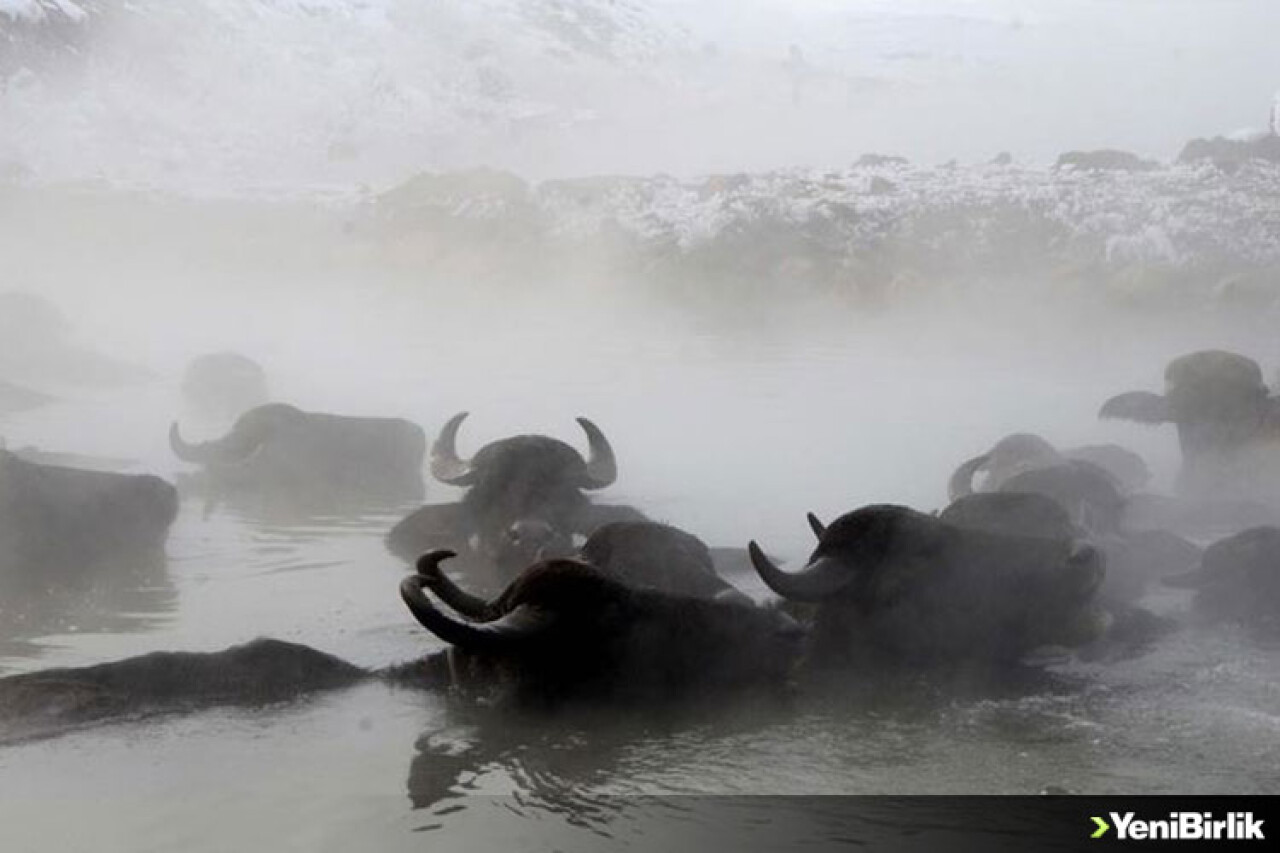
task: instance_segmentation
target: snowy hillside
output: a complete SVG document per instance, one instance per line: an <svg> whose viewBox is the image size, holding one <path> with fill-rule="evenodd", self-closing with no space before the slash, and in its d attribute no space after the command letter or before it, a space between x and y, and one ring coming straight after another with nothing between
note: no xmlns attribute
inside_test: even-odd
<svg viewBox="0 0 1280 853"><path fill-rule="evenodd" d="M429 3L401 0L3 0L0 10L0 84L0 162L11 161L50 179L101 177L124 183L207 188L385 179L424 166L481 160L525 139L534 140L598 121L600 110L631 89L651 85L657 60L681 56L683 35L649 16L642 4L618 0L447 0Z"/></svg>
<svg viewBox="0 0 1280 853"><path fill-rule="evenodd" d="M492 166L533 178L619 173L766 171L795 166L842 167L867 150L901 153L920 163L981 162L1006 149L1024 161L1046 163L1069 148L1125 148L1167 162L1187 138L1263 126L1277 85L1271 33L1280 25L1280 5L1268 0L1222 0L1213 4L1091 1L1029 4L1018 0L754 0L748 3L725 0L0 0L0 174L20 173L42 182L95 181L221 194L394 184L420 171Z"/></svg>
<svg viewBox="0 0 1280 853"><path fill-rule="evenodd" d="M432 245L433 251L481 248L488 256L529 248L519 263L535 261L557 246L571 256L607 254L611 263L655 277L724 285L737 291L842 292L874 301L981 280L1038 280L1059 287L1109 291L1119 301L1193 304L1207 300L1272 305L1280 295L1280 165L1258 160L1225 172L1207 162L1122 172L992 165L919 168L893 158L866 158L864 164L834 171L801 170L712 176L699 179L605 177L526 184L513 175L487 171L420 176L375 198L367 217L368 232L394 246Z"/></svg>

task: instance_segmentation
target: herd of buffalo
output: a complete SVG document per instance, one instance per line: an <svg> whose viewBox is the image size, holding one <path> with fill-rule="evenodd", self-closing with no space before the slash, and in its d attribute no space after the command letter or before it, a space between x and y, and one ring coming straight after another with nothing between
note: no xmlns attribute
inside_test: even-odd
<svg viewBox="0 0 1280 853"><path fill-rule="evenodd" d="M949 482L951 504L935 513L889 504L863 506L834 519L807 518L817 543L803 568L784 569L755 541L745 549L710 548L699 538L628 507L595 500L619 474L614 450L600 426L580 416L587 453L549 436L519 435L492 442L465 458L456 441L467 413L446 420L430 447L421 427L401 419L340 416L269 402L260 367L240 356L219 353L191 364L184 391L205 411L243 411L222 438L192 444L175 422L169 436L173 453L198 471L184 481L208 494L337 495L401 503L422 501L424 462L434 479L463 490L457 502L421 506L389 530L385 545L412 567L398 591L411 616L449 649L374 674L304 646L266 639L211 654L164 652L86 668L39 671L0 679L0 721L38 714L93 720L141 705L236 699L265 700L371 677L450 687L463 695L543 704L570 701L645 701L740 688L800 687L892 671L944 678L960 673L1016 671L1075 654L1094 661L1134 653L1179 626L1140 607L1140 598L1156 584L1189 589L1195 620L1273 631L1280 616L1280 398L1271 395L1257 362L1231 352L1202 351L1176 358L1166 368L1164 394L1133 390L1104 401L1100 416L1176 427L1182 465L1172 494L1148 492L1149 472L1141 456L1113 444L1059 449L1035 434L1011 434L956 469ZM162 554L179 506L179 489L159 477L75 468L0 448L0 593L13 601ZM750 565L777 598L760 602L730 582Z"/></svg>

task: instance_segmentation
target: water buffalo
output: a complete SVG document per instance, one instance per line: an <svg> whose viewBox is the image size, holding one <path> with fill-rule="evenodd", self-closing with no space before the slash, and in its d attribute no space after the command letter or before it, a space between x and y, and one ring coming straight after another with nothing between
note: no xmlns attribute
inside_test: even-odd
<svg viewBox="0 0 1280 853"><path fill-rule="evenodd" d="M785 614L732 601L710 600L627 586L587 563L563 558L544 561L527 568L498 596L488 601L459 590L440 570L440 562L454 555L451 551L433 551L418 560L418 572L402 580L400 594L417 621L476 665L478 661L500 674L517 699L541 702L568 699L663 699L711 690L785 683L798 651L803 630ZM427 594L428 590L460 616L445 613Z"/></svg>
<svg viewBox="0 0 1280 853"><path fill-rule="evenodd" d="M1007 479L1000 487L1000 492L1039 494L1054 500L1066 511L1074 523L1090 535L1098 537L1113 537L1120 534L1127 502L1109 475L1097 466L1080 460L1069 460L1058 464L1026 470Z"/></svg>
<svg viewBox="0 0 1280 853"><path fill-rule="evenodd" d="M97 384L112 385L141 381L151 377L147 370L79 346L73 340L71 325L59 309L42 296L21 292L0 292L0 338L5 344L0 350L0 372L10 379L41 385L48 383Z"/></svg>
<svg viewBox="0 0 1280 853"><path fill-rule="evenodd" d="M1110 617L1106 635L1083 652L1082 657L1115 657L1130 656L1146 651L1154 641L1171 629L1171 623L1136 604L1153 580L1199 564L1202 549L1178 536L1164 531L1141 531L1099 538L1090 537L1076 525L1058 502L1042 494L1026 492L998 492L969 495L954 502L938 515L940 520L961 528L1004 534L1068 541L1086 538L1103 549L1106 559L1106 573L1097 593L1097 600Z"/></svg>
<svg viewBox="0 0 1280 853"><path fill-rule="evenodd" d="M1173 360L1165 370L1166 394L1139 391L1126 392L1108 399L1101 408L1099 417L1124 419L1146 424L1173 424L1177 427L1183 466L1177 482L1179 492L1192 497L1219 498L1261 498L1275 501L1280 494L1280 401L1271 397L1257 362L1229 351L1208 350L1191 353Z"/></svg>
<svg viewBox="0 0 1280 853"><path fill-rule="evenodd" d="M158 477L86 470L33 463L9 451L0 450L0 570L0 575L33 575L46 578L67 574L112 558L139 555L161 550L178 509L178 495L173 486Z"/></svg>
<svg viewBox="0 0 1280 853"><path fill-rule="evenodd" d="M820 539L805 568L797 573L782 572L753 541L748 545L755 567L768 587L787 600L816 604L807 658L816 667L859 665L921 666L956 665L1002 666L1016 663L1039 646L1078 646L1098 638L1107 621L1093 600L1105 573L1103 553L1080 540L1012 536L963 528L899 505L872 505L843 515L828 526L814 525Z"/></svg>
<svg viewBox="0 0 1280 853"><path fill-rule="evenodd" d="M159 652L87 667L52 669L0 678L0 728L10 740L50 735L71 727L107 720L221 705L253 705L279 702L314 691L351 685L370 675L368 671L307 646L263 638L215 653Z"/></svg>
<svg viewBox="0 0 1280 853"><path fill-rule="evenodd" d="M1208 620L1237 622L1251 628L1273 631L1280 628L1280 529L1271 525L1251 528L1216 542L1205 550L1201 565L1193 571L1169 577L1165 581L1171 585L1195 590L1194 605L1196 612Z"/></svg>
<svg viewBox="0 0 1280 853"><path fill-rule="evenodd" d="M259 364L245 356L232 352L218 352L198 356L189 363L184 373L182 384L182 393L189 410L198 418L209 420L225 420L233 418L268 401L268 392L265 372Z"/></svg>
<svg viewBox="0 0 1280 853"><path fill-rule="evenodd" d="M986 474L981 491L998 491L1011 478L1026 471L1080 461L1097 467L1110 476L1118 489L1127 494L1138 491L1150 481L1150 472L1142 458L1135 453L1113 444L1089 445L1060 451L1040 436L1029 433L1016 433L1004 437L984 453L970 459L956 469L948 484L949 499L954 500L975 492L974 477L980 473Z"/></svg>
<svg viewBox="0 0 1280 853"><path fill-rule="evenodd" d="M1056 501L1042 494L1023 492L991 492L967 495L954 501L938 514L939 520L961 528L1045 539L1078 539L1084 536L1065 509Z"/></svg>
<svg viewBox="0 0 1280 853"><path fill-rule="evenodd" d="M748 605L752 601L719 575L712 550L698 537L670 525L646 521L608 523L593 532L579 550L580 558L629 586L651 588L678 595L709 599L738 600Z"/></svg>
<svg viewBox="0 0 1280 853"><path fill-rule="evenodd" d="M274 403L257 407L241 415L224 437L196 445L184 441L176 422L170 427L169 442L178 459L203 466L209 484L216 490L244 490L268 492L308 502L344 497L390 501L419 500L423 495L422 468L426 446L425 435L419 426L402 419L357 417L305 412L289 405Z"/></svg>
<svg viewBox="0 0 1280 853"><path fill-rule="evenodd" d="M987 470L985 492L1030 493L1043 495L1055 501L1069 514L1072 521L1087 533L1105 537L1115 535L1120 528L1126 500L1115 476L1094 462L1079 458L1069 458L1040 437L1030 434L1014 434L1002 439L989 451L962 464L952 476L949 486L950 499L956 501L974 494L972 479L978 470ZM1088 448L1097 457L1096 448Z"/></svg>
<svg viewBox="0 0 1280 853"><path fill-rule="evenodd" d="M618 476L614 451L601 430L584 416L576 419L588 438L589 455L585 458L567 443L541 435L522 435L494 441L477 451L471 459L460 459L456 449L457 431L468 414L463 412L448 420L431 449L431 473L436 480L467 489L459 503L425 506L396 524L386 540L391 551L406 561L434 548L466 546L466 567L481 576L490 575L501 585L530 563L543 558L573 554L575 534L585 536L609 521L645 520L643 515L630 507L595 505L585 493L610 486Z"/></svg>

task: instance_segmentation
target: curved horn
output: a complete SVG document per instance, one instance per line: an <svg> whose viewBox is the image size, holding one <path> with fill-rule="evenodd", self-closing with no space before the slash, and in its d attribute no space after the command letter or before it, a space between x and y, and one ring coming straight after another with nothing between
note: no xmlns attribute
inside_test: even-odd
<svg viewBox="0 0 1280 853"><path fill-rule="evenodd" d="M819 602L827 599L838 593L850 584L856 576L847 564L829 557L820 557L797 573L787 573L778 568L764 553L755 542L751 541L747 547L754 566L767 586L774 592L787 599L800 602Z"/></svg>
<svg viewBox="0 0 1280 853"><path fill-rule="evenodd" d="M582 487L591 490L604 488L614 483L617 477L616 457L608 441L601 430L591 421L585 417L575 418L589 439L589 454L586 464L586 481Z"/></svg>
<svg viewBox="0 0 1280 853"><path fill-rule="evenodd" d="M1131 391L1114 396L1104 402L1097 415L1102 419L1122 419L1150 425L1168 423L1173 420L1173 413L1166 397L1149 392Z"/></svg>
<svg viewBox="0 0 1280 853"><path fill-rule="evenodd" d="M951 501L973 494L974 490L972 481L975 474L986 465L990 458L990 454L984 454L973 458L960 465L955 471L948 482L948 496Z"/></svg>
<svg viewBox="0 0 1280 853"><path fill-rule="evenodd" d="M471 486L475 481L475 472L469 460L463 460L458 457L456 449L456 438L459 427L470 413L464 411L453 416L442 428L431 449L431 474L437 480L453 486Z"/></svg>
<svg viewBox="0 0 1280 853"><path fill-rule="evenodd" d="M490 622L498 615L488 601L465 592L443 573L439 565L443 560L455 557L457 552L445 549L432 551L420 557L416 564L416 569L424 584L450 608L473 621Z"/></svg>
<svg viewBox="0 0 1280 853"><path fill-rule="evenodd" d="M826 532L826 525L813 512L809 512L806 516L809 525L815 537L820 540Z"/></svg>
<svg viewBox="0 0 1280 853"><path fill-rule="evenodd" d="M194 463L202 463L208 461L200 451L202 448L188 443L182 438L178 422L171 422L169 430L169 444L175 455L182 461Z"/></svg>
<svg viewBox="0 0 1280 853"><path fill-rule="evenodd" d="M423 577L413 574L401 581L400 590L401 598L419 623L445 642L469 651L496 654L509 654L520 650L521 644L545 631L550 625L552 615L524 604L496 621L480 625L465 622L446 615L436 608L422 591Z"/></svg>
<svg viewBox="0 0 1280 853"><path fill-rule="evenodd" d="M171 424L169 432L169 441L171 449L180 460L196 464L212 465L216 464L227 465L243 462L261 447L266 438L264 431L240 429L238 424L223 438L198 444L190 444L183 439L177 421Z"/></svg>

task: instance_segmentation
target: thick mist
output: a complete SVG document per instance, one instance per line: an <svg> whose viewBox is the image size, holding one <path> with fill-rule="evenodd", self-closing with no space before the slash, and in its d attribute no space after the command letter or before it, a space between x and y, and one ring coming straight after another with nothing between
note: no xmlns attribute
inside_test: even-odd
<svg viewBox="0 0 1280 853"><path fill-rule="evenodd" d="M1149 490L1170 499L1183 461L1175 428L1099 419L1099 406L1120 391L1162 392L1168 361L1198 349L1232 350L1257 361L1273 394L1280 383L1280 147L1267 128L1280 91L1280 7L1272 0L904 0L473 0L0 0L0 448L55 465L162 477L182 495L163 549L115 576L62 557L0 589L0 678L166 650L214 651L264 635L303 644L371 669L416 660L446 647L408 614L396 590L409 566L387 549L386 534L424 501L284 500L207 488L169 442L171 422L194 444L222 436L236 418L194 406L182 387L193 358L231 351L261 364L270 399L311 412L409 420L431 441L455 413L470 412L456 441L463 457L499 438L536 432L588 449L578 415L599 425L617 453L618 478L592 499L628 506L730 549L755 540L785 568L800 566L814 546L806 512L828 521L867 503L943 509L952 471L1009 433L1036 432L1060 448L1116 442L1142 455L1153 472ZM1140 604L1165 633L1130 657L1073 659L1034 679L984 694L857 681L853 704L806 696L657 716L645 708L523 720L461 702L453 689L412 690L379 682L283 702L181 708L34 738L6 730L0 708L0 849L76 849L334 848L351 839L381 849L419 849L425 840L497 849L567 826L572 849L649 818L637 794L1018 793L1259 793L1280 784L1275 646L1193 623L1188 593L1152 582ZM422 471L426 504L454 503L462 492ZM770 594L746 568L729 580L759 601ZM1213 139L1208 157L1178 156L1191 138Z"/></svg>
<svg viewBox="0 0 1280 853"><path fill-rule="evenodd" d="M11 375L58 396L60 404L7 418L8 442L132 459L158 472L181 471L164 438L171 419L189 421L189 434L202 439L220 435L229 423L190 421L178 387L185 364L201 353L230 349L251 356L267 370L272 397L309 410L409 418L432 434L456 411L473 412L461 439L470 450L503 435L541 431L582 445L572 417L585 414L603 426L620 453L621 479L609 493L726 545L766 536L799 558L809 545L804 512L833 515L865 502L898 502L932 510L945 504L945 482L953 466L1008 432L1033 431L1063 445L1121 441L1149 455L1160 484L1169 484L1178 461L1173 432L1097 420L1098 405L1112 393L1132 387L1160 389L1162 364L1171 354L1211 347L1238 349L1272 368L1276 354L1268 323L1225 308L1169 309L1153 316L1093 294L1048 288L1042 276L900 298L872 307L837 293L789 298L684 280L692 295L637 279L635 271L569 257L550 280L498 271L492 243L433 264L351 226L351 208L290 203L194 203L147 195L12 194L3 247L13 281L23 281L66 313L69 343L134 366L140 375L96 387L16 366ZM430 483L429 497L450 493L448 487Z"/></svg>

